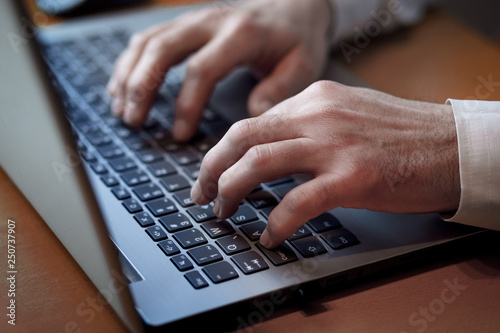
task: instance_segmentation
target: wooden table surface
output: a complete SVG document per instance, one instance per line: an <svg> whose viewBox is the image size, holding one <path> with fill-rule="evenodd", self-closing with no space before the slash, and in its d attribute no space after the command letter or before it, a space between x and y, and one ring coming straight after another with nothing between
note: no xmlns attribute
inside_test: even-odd
<svg viewBox="0 0 500 333"><path fill-rule="evenodd" d="M494 233L484 241L472 242L456 253L425 264L395 270L330 293L312 301L299 303L277 311L263 322L253 320L254 325L241 332L500 332L500 234ZM0 283L2 316L0 322L0 332L123 332L124 328L108 306L97 307L93 318L87 322L75 313L79 305L97 297L97 290L4 172L0 168L0 250L2 254ZM448 98L470 98L500 100L500 86L489 83L500 82L500 46L483 38L443 13L435 12L428 15L424 21L394 35L377 38L353 55L349 64L341 52L333 55L375 88L402 97L442 103ZM7 276L6 239L8 218L16 221L17 248L16 315L16 326L7 325Z"/></svg>

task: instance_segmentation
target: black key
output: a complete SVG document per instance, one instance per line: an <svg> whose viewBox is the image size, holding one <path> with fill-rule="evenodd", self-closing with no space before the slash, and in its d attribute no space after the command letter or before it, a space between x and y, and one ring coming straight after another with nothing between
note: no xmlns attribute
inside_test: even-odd
<svg viewBox="0 0 500 333"><path fill-rule="evenodd" d="M191 164L184 167L184 171L188 174L191 179L195 180L198 178L201 164L201 162L193 164Z"/></svg>
<svg viewBox="0 0 500 333"><path fill-rule="evenodd" d="M95 146L102 146L107 145L112 143L112 139L101 131L102 130L94 130L87 133L86 132L86 136L90 143Z"/></svg>
<svg viewBox="0 0 500 333"><path fill-rule="evenodd" d="M294 240L309 236L313 235L312 234L311 230L306 226L304 225L296 231L293 235L288 238L290 240Z"/></svg>
<svg viewBox="0 0 500 333"><path fill-rule="evenodd" d="M159 198L164 196L164 195L161 189L157 185L152 183L147 183L149 184L141 185L137 186L133 188L133 192L138 196L141 201L146 201Z"/></svg>
<svg viewBox="0 0 500 333"><path fill-rule="evenodd" d="M201 274L197 271L193 271L186 273L184 276L195 289L198 289L203 288L208 286L207 282Z"/></svg>
<svg viewBox="0 0 500 333"><path fill-rule="evenodd" d="M238 254L231 258L236 264L243 273L247 275L261 271L269 268L268 264L265 261L257 252L253 251L249 251L244 253Z"/></svg>
<svg viewBox="0 0 500 333"><path fill-rule="evenodd" d="M194 218L196 222L202 222L210 220L216 219L216 215L213 211L213 209L212 205L205 205L203 206L197 206L187 209L187 212Z"/></svg>
<svg viewBox="0 0 500 333"><path fill-rule="evenodd" d="M341 226L340 222L332 215L328 213L324 213L309 221L308 224L315 232L319 233L338 228L342 227Z"/></svg>
<svg viewBox="0 0 500 333"><path fill-rule="evenodd" d="M106 167L101 163L95 163L91 164L91 166L92 170L97 174L104 174L108 173L108 171Z"/></svg>
<svg viewBox="0 0 500 333"><path fill-rule="evenodd" d="M294 181L292 177L286 177L270 182L264 184L271 187L273 187L282 184Z"/></svg>
<svg viewBox="0 0 500 333"><path fill-rule="evenodd" d="M255 241L259 240L262 233L266 227L266 223L261 221L255 221L257 222L252 222L244 225L240 227L240 229L251 241Z"/></svg>
<svg viewBox="0 0 500 333"><path fill-rule="evenodd" d="M266 207L273 206L277 205L278 203L276 199L270 192L264 191L257 191L248 195L247 198L254 207L258 209Z"/></svg>
<svg viewBox="0 0 500 333"><path fill-rule="evenodd" d="M133 170L125 172L121 174L121 178L124 180L127 185L132 186L138 185L144 183L149 182L150 180L147 174L143 171L139 169L135 170Z"/></svg>
<svg viewBox="0 0 500 333"><path fill-rule="evenodd" d="M114 195L115 195L117 199L121 200L125 199L130 198L130 194L128 191L128 190L121 186L117 186L119 187L116 187L111 190Z"/></svg>
<svg viewBox="0 0 500 333"><path fill-rule="evenodd" d="M187 207L191 206L195 204L191 197L190 192L192 190L188 189L186 190L184 190L175 192L173 196L174 196L175 200L179 202L179 204L183 207Z"/></svg>
<svg viewBox="0 0 500 333"><path fill-rule="evenodd" d="M203 224L202 223L202 227L207 233L211 238L216 238L228 235L234 233L235 231L234 229L228 221L217 219L219 220L215 220L207 222Z"/></svg>
<svg viewBox="0 0 500 333"><path fill-rule="evenodd" d="M157 217L172 213L179 211L178 210L174 203L170 200L166 198L162 198L154 201L152 201L146 204L146 206L152 213L155 217Z"/></svg>
<svg viewBox="0 0 500 333"><path fill-rule="evenodd" d="M92 163L97 161L97 158L95 154L91 151L82 151L81 154L82 156L87 162Z"/></svg>
<svg viewBox="0 0 500 333"><path fill-rule="evenodd" d="M311 237L302 238L291 242L293 246L297 249L302 256L306 257L310 257L322 254L327 252L327 250L321 242L314 236L309 236Z"/></svg>
<svg viewBox="0 0 500 333"><path fill-rule="evenodd" d="M277 186L273 188L273 192L281 199L283 199L287 193L291 191L293 189L298 186L298 184L294 182L292 183L287 183L283 185Z"/></svg>
<svg viewBox="0 0 500 333"><path fill-rule="evenodd" d="M190 230L181 231L177 233L174 234L174 237L179 243L183 248L190 248L199 245L207 243L207 240L200 230L194 229L188 229Z"/></svg>
<svg viewBox="0 0 500 333"><path fill-rule="evenodd" d="M106 186L110 187L115 186L119 184L118 180L114 176L110 175L104 175L106 176L102 176L101 179L104 183Z"/></svg>
<svg viewBox="0 0 500 333"><path fill-rule="evenodd" d="M131 149L136 151L142 149L148 148L151 147L151 146L147 140L141 137L135 136L131 137L123 140L126 145Z"/></svg>
<svg viewBox="0 0 500 333"><path fill-rule="evenodd" d="M222 248L224 252L228 255L232 255L241 252L246 251L250 249L250 246L246 240L240 235L236 234L237 235L233 235L221 238L216 241L217 245Z"/></svg>
<svg viewBox="0 0 500 333"><path fill-rule="evenodd" d="M292 262L298 260L297 256L289 246L285 244L283 244L274 249L268 249L264 247L259 243L257 243L257 246L271 262L273 265L278 266Z"/></svg>
<svg viewBox="0 0 500 333"><path fill-rule="evenodd" d="M186 255L182 254L175 256L170 259L172 261L179 271L185 271L193 268L193 265Z"/></svg>
<svg viewBox="0 0 500 333"><path fill-rule="evenodd" d="M151 216L146 212L144 212L134 215L134 219L143 227L146 227L151 226L155 224L155 222Z"/></svg>
<svg viewBox="0 0 500 333"><path fill-rule="evenodd" d="M144 149L137 152L137 156L145 163L150 163L163 160L163 158L162 154L158 151L148 148L150 149Z"/></svg>
<svg viewBox="0 0 500 333"><path fill-rule="evenodd" d="M136 213L142 211L142 208L138 201L132 198L130 199L128 199L122 202L123 206L130 212L128 213Z"/></svg>
<svg viewBox="0 0 500 333"><path fill-rule="evenodd" d="M258 219L257 213L251 208L249 206L243 205L239 207L237 212L231 217L231 220L237 225L256 220Z"/></svg>
<svg viewBox="0 0 500 333"><path fill-rule="evenodd" d="M166 161L161 161L157 162L154 162L148 165L148 169L157 177L161 177L176 173L176 170L172 164Z"/></svg>
<svg viewBox="0 0 500 333"><path fill-rule="evenodd" d="M101 147L97 147L97 151L106 159L111 159L123 156L124 154L123 150L118 146L114 144L110 144L110 145L103 146Z"/></svg>
<svg viewBox="0 0 500 333"><path fill-rule="evenodd" d="M166 240L159 242L158 245L163 252L168 256L174 255L180 253L180 250L176 244L171 240Z"/></svg>
<svg viewBox="0 0 500 333"><path fill-rule="evenodd" d="M176 162L177 163L182 166L194 163L199 162L199 159L197 155L193 152L188 150L184 150L182 149L171 153L173 157Z"/></svg>
<svg viewBox="0 0 500 333"><path fill-rule="evenodd" d="M339 249L350 246L358 244L359 240L357 238L353 233L348 230L344 228L339 229L330 231L323 234L321 236L327 243L329 245L334 249Z"/></svg>
<svg viewBox="0 0 500 333"><path fill-rule="evenodd" d="M230 263L223 261L224 262L217 263L204 267L203 270L211 280L215 283L220 283L232 279L236 278L239 276L235 269L234 269Z"/></svg>
<svg viewBox="0 0 500 333"><path fill-rule="evenodd" d="M192 227L192 224L187 216L181 213L176 213L178 214L171 214L163 217L159 219L160 223L170 232L174 232L186 229Z"/></svg>
<svg viewBox="0 0 500 333"><path fill-rule="evenodd" d="M223 259L222 254L212 245L206 245L197 247L186 252L193 258L197 265L203 266Z"/></svg>
<svg viewBox="0 0 500 333"><path fill-rule="evenodd" d="M163 240L167 238L167 235L165 231L159 226L155 226L157 225L149 227L146 230L147 234L155 241L158 241Z"/></svg>
<svg viewBox="0 0 500 333"><path fill-rule="evenodd" d="M180 175L174 175L170 176L164 177L160 180L160 182L169 192L173 192L184 189L191 187L187 179Z"/></svg>
<svg viewBox="0 0 500 333"><path fill-rule="evenodd" d="M275 206L269 206L271 207L266 207L261 209L260 213L268 220L270 215L273 210L274 210Z"/></svg>
<svg viewBox="0 0 500 333"><path fill-rule="evenodd" d="M129 157L120 157L122 158L118 158L108 161L108 162L113 169L117 172L122 172L133 169L137 167L135 162Z"/></svg>

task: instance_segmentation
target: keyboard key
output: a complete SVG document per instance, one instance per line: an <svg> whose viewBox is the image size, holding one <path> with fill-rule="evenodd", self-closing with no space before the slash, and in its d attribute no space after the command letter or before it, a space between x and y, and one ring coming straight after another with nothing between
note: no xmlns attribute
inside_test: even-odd
<svg viewBox="0 0 500 333"><path fill-rule="evenodd" d="M86 132L86 136L90 143L95 146L102 146L107 145L112 143L112 139L101 131L102 130L94 130L87 133Z"/></svg>
<svg viewBox="0 0 500 333"><path fill-rule="evenodd" d="M122 172L133 169L137 167L135 162L129 157L122 157L120 158L113 159L109 161L108 160L109 165L117 172Z"/></svg>
<svg viewBox="0 0 500 333"><path fill-rule="evenodd" d="M118 180L114 176L110 175L104 175L106 176L102 176L101 179L104 183L106 186L110 187L115 186L119 184Z"/></svg>
<svg viewBox="0 0 500 333"><path fill-rule="evenodd" d="M163 252L168 256L174 255L180 253L180 250L176 244L172 240L168 239L169 240L165 240L158 243L158 245Z"/></svg>
<svg viewBox="0 0 500 333"><path fill-rule="evenodd" d="M198 289L203 288L208 286L208 283L201 274L197 271L193 271L186 273L184 276L195 289Z"/></svg>
<svg viewBox="0 0 500 333"><path fill-rule="evenodd" d="M154 241L158 241L163 240L167 238L167 235L165 231L159 226L155 226L157 225L146 228L146 232Z"/></svg>
<svg viewBox="0 0 500 333"><path fill-rule="evenodd" d="M166 198L162 198L164 199L160 199L147 203L146 206L151 212L155 217L157 217L177 212L178 210L174 203L170 200Z"/></svg>
<svg viewBox="0 0 500 333"><path fill-rule="evenodd" d="M136 154L144 163L150 163L158 161L163 160L163 156L160 152L150 148L146 149L139 150Z"/></svg>
<svg viewBox="0 0 500 333"><path fill-rule="evenodd" d="M235 269L234 269L230 263L223 261L224 262L217 263L204 267L203 270L211 280L215 283L219 283L233 279L239 276Z"/></svg>
<svg viewBox="0 0 500 333"><path fill-rule="evenodd" d="M123 150L118 146L114 144L110 144L112 145L101 146L103 147L97 147L97 151L100 153L103 158L107 159L111 159L123 156L124 154Z"/></svg>
<svg viewBox="0 0 500 333"><path fill-rule="evenodd" d="M179 150L172 152L171 153L172 158L173 157L177 164L184 166L190 164L195 163L200 161L199 157L194 152L187 150L181 149L183 150Z"/></svg>
<svg viewBox="0 0 500 333"><path fill-rule="evenodd" d="M157 185L152 183L147 183L149 184L141 185L137 186L133 188L133 192L138 196L141 201L146 201L158 198L165 196L164 195L161 189Z"/></svg>
<svg viewBox="0 0 500 333"><path fill-rule="evenodd" d="M213 211L213 206L211 205L206 205L202 206L197 206L187 209L188 213L194 218L196 222L204 222L210 220L216 219L217 218L214 212Z"/></svg>
<svg viewBox="0 0 500 333"><path fill-rule="evenodd" d="M248 195L247 198L254 207L258 209L266 207L273 206L277 205L278 203L276 199L270 192L264 191L257 191Z"/></svg>
<svg viewBox="0 0 500 333"><path fill-rule="evenodd" d="M255 221L257 222L252 222L244 225L240 227L240 229L251 241L255 241L259 240L263 232L266 227L267 226L265 222L259 221Z"/></svg>
<svg viewBox="0 0 500 333"><path fill-rule="evenodd" d="M302 238L291 242L293 246L297 249L302 256L306 257L310 257L322 254L327 252L327 250L319 240L313 236L309 236L311 237Z"/></svg>
<svg viewBox="0 0 500 333"><path fill-rule="evenodd" d="M239 207L237 212L231 217L231 220L237 225L256 220L258 219L257 213L248 206L244 205L243 205Z"/></svg>
<svg viewBox="0 0 500 333"><path fill-rule="evenodd" d="M155 224L155 222L151 216L146 212L144 212L134 215L134 219L143 227L146 227L151 226Z"/></svg>
<svg viewBox="0 0 500 333"><path fill-rule="evenodd" d="M192 190L188 189L186 190L178 191L174 193L174 199L179 202L180 205L185 208L191 206L195 204L191 197L190 192Z"/></svg>
<svg viewBox="0 0 500 333"><path fill-rule="evenodd" d="M139 169L135 170L133 170L125 172L121 174L121 177L125 182L128 186L135 186L144 183L149 182L150 180L147 174L143 171Z"/></svg>
<svg viewBox="0 0 500 333"><path fill-rule="evenodd" d="M271 182L265 183L265 185L272 187L282 184L294 181L292 177L285 177Z"/></svg>
<svg viewBox="0 0 500 333"><path fill-rule="evenodd" d="M207 240L200 230L194 229L188 229L190 230L181 231L177 233L175 233L173 237L177 240L182 247L186 249L189 248L199 245L206 244Z"/></svg>
<svg viewBox="0 0 500 333"><path fill-rule="evenodd" d="M129 192L128 191L128 190L121 186L117 186L119 187L116 187L111 190L117 199L122 200L127 199L131 197Z"/></svg>
<svg viewBox="0 0 500 333"><path fill-rule="evenodd" d="M235 255L231 258L236 264L241 271L246 275L258 272L269 268L268 264L265 261L257 252L253 251L250 251Z"/></svg>
<svg viewBox="0 0 500 333"><path fill-rule="evenodd" d="M176 213L178 214L171 214L163 217L159 219L160 223L170 232L174 232L186 229L192 227L192 224L187 216L181 213Z"/></svg>
<svg viewBox="0 0 500 333"><path fill-rule="evenodd" d="M172 164L168 162L163 160L164 161L154 162L148 165L148 169L157 177L161 177L176 173L176 170Z"/></svg>
<svg viewBox="0 0 500 333"><path fill-rule="evenodd" d="M170 260L172 261L179 271L185 271L193 268L193 265L186 255L182 254L174 256Z"/></svg>
<svg viewBox="0 0 500 333"><path fill-rule="evenodd" d="M308 224L315 232L319 233L338 228L342 227L341 226L340 222L332 215L328 213L324 213L309 221Z"/></svg>
<svg viewBox="0 0 500 333"><path fill-rule="evenodd" d="M97 174L99 174L99 175L108 173L108 171L106 167L101 163L94 163L90 165L93 171Z"/></svg>
<svg viewBox="0 0 500 333"><path fill-rule="evenodd" d="M198 163L188 165L184 167L184 170L189 177L194 180L198 179L201 163L202 162L198 162Z"/></svg>
<svg viewBox="0 0 500 333"><path fill-rule="evenodd" d="M271 262L273 265L278 266L292 262L298 260L297 256L289 246L285 244L283 244L274 249L268 249L264 247L259 243L257 243L257 246Z"/></svg>
<svg viewBox="0 0 500 333"><path fill-rule="evenodd" d="M211 238L216 238L228 235L234 233L235 231L234 229L228 221L219 219L217 220L209 221L203 224L202 223L202 227L207 233Z"/></svg>
<svg viewBox="0 0 500 333"><path fill-rule="evenodd" d="M277 186L273 188L273 192L281 199L283 199L287 193L291 191L293 189L298 186L298 184L294 182L290 183L285 183L287 184Z"/></svg>
<svg viewBox="0 0 500 333"><path fill-rule="evenodd" d="M339 249L350 246L358 244L359 240L357 238L353 233L348 230L344 228L334 230L330 231L323 234L321 236L327 243L330 246L334 249Z"/></svg>
<svg viewBox="0 0 500 333"><path fill-rule="evenodd" d="M185 189L190 187L190 184L187 179L180 175L173 175L171 176L163 177L160 181L160 182L164 188L165 187L169 192L174 192L180 190Z"/></svg>
<svg viewBox="0 0 500 333"><path fill-rule="evenodd" d="M232 255L241 252L246 251L250 249L250 246L246 240L240 235L236 234L237 235L233 235L221 238L216 241L217 245L222 248L223 251L228 255Z"/></svg>
<svg viewBox="0 0 500 333"><path fill-rule="evenodd" d="M141 137L135 136L131 137L123 140L126 145L131 149L137 151L143 149L145 149L151 147L151 146L147 140Z"/></svg>
<svg viewBox="0 0 500 333"><path fill-rule="evenodd" d="M293 235L288 238L290 240L294 240L309 236L313 235L312 234L311 230L306 226L304 225L296 231Z"/></svg>
<svg viewBox="0 0 500 333"><path fill-rule="evenodd" d="M81 154L82 156L87 162L92 163L97 161L97 158L95 154L91 151L82 151Z"/></svg>
<svg viewBox="0 0 500 333"><path fill-rule="evenodd" d="M191 250L187 251L187 252L192 258L196 263L197 265L201 266L209 264L223 259L222 254L212 245L205 245L203 246L197 247Z"/></svg>
<svg viewBox="0 0 500 333"><path fill-rule="evenodd" d="M265 220L268 220L270 215L273 210L274 210L275 206L271 206L263 208L260 211L261 215L267 219Z"/></svg>
<svg viewBox="0 0 500 333"><path fill-rule="evenodd" d="M136 213L142 211L142 208L138 201L132 198L130 199L128 199L122 202L123 206L130 212L128 213Z"/></svg>

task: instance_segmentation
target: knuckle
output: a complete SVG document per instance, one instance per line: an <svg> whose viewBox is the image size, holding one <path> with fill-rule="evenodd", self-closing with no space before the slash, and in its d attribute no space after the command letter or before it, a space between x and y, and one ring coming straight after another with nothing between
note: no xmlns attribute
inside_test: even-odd
<svg viewBox="0 0 500 333"><path fill-rule="evenodd" d="M249 13L242 12L237 15L233 15L228 21L232 34L239 36L250 36L255 34L257 29L255 18Z"/></svg>
<svg viewBox="0 0 500 333"><path fill-rule="evenodd" d="M240 144L246 141L246 140L251 134L253 130L253 122L249 119L244 119L233 124L229 129L227 133L227 137L232 144Z"/></svg>
<svg viewBox="0 0 500 333"><path fill-rule="evenodd" d="M327 96L332 94L332 92L336 92L342 89L343 85L337 82L328 80L321 80L313 83L305 90L313 94L323 96Z"/></svg>
<svg viewBox="0 0 500 333"><path fill-rule="evenodd" d="M146 42L145 47L145 51L149 54L156 55L161 54L166 47L166 41L163 39L159 37L152 37Z"/></svg>
<svg viewBox="0 0 500 333"><path fill-rule="evenodd" d="M229 172L225 172L220 176L218 184L218 192L221 197L226 199L234 197L233 193L233 189L231 185L232 184L234 184L234 180L232 176Z"/></svg>
<svg viewBox="0 0 500 333"><path fill-rule="evenodd" d="M202 78L208 76L210 73L209 69L205 66L205 62L198 56L194 56L187 62L186 67L186 75L190 77L191 78Z"/></svg>
<svg viewBox="0 0 500 333"><path fill-rule="evenodd" d="M128 46L132 48L138 47L142 45L146 42L147 38L145 33L143 32L136 32L130 37L129 41Z"/></svg>
<svg viewBox="0 0 500 333"><path fill-rule="evenodd" d="M273 151L269 145L259 145L251 147L245 155L247 164L250 170L255 169L259 169L264 168L272 162L273 158Z"/></svg>

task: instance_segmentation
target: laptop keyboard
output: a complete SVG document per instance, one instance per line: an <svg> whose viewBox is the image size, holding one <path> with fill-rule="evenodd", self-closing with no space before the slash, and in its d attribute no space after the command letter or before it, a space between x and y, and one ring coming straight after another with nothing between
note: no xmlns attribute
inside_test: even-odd
<svg viewBox="0 0 500 333"><path fill-rule="evenodd" d="M338 250L360 243L355 235L341 225L334 215L325 213L308 222L279 247L271 250L265 248L258 242L270 213L286 193L298 185L292 177L288 177L260 185L242 202L236 214L227 220L219 220L214 214L212 205L196 206L190 197L190 189L198 174L201 161L204 155L222 136L231 125L207 107L199 132L189 143L174 142L170 131L174 113L174 101L179 92L182 81L182 68L175 68L170 71L159 93L149 118L143 126L131 128L112 116L110 109L110 100L104 88L112 71L114 62L128 42L128 35L120 30L80 39L44 46L44 54L54 76L56 84L63 98L68 117L78 142L79 152L87 164L131 216L130 223L137 223L156 245L193 287L197 289L237 278L242 274L253 274L277 266Z"/></svg>

